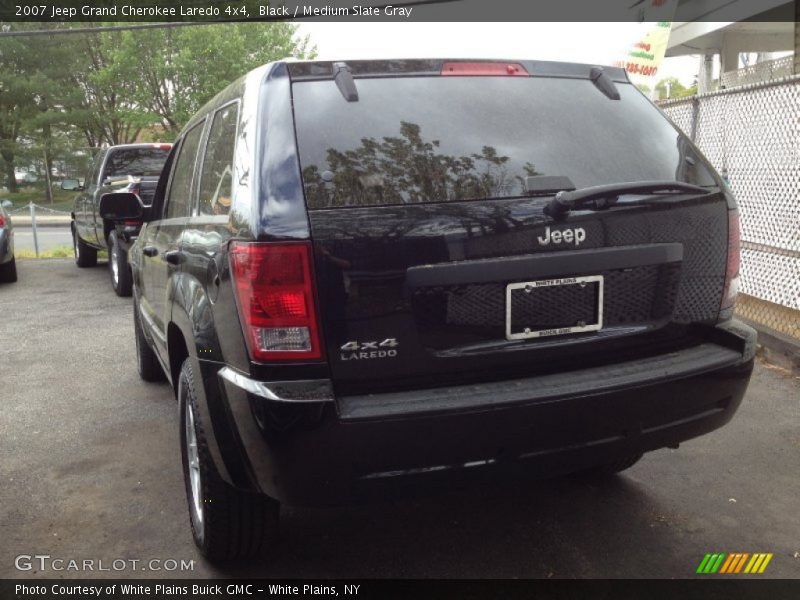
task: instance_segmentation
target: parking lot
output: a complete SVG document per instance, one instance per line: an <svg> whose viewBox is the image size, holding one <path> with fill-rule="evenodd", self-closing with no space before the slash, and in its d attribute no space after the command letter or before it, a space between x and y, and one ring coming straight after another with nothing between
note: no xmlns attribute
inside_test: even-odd
<svg viewBox="0 0 800 600"><path fill-rule="evenodd" d="M513 578L584 577L691 577L706 552L769 552L775 555L763 577L799 577L800 565L800 379L759 364L745 400L734 421L725 428L675 449L654 452L622 476L600 481L574 478L440 493L331 509L286 508L282 513L281 538L265 562L220 569L202 562L191 541L180 465L176 403L167 384L146 384L135 373L131 299L118 298L111 290L105 265L79 271L71 260L19 261L19 283L0 287L0 558L0 577L156 576L224 576L380 578L384 577ZM192 572L148 571L139 566L119 572L18 571L14 559L21 554L80 560L195 560Z"/></svg>

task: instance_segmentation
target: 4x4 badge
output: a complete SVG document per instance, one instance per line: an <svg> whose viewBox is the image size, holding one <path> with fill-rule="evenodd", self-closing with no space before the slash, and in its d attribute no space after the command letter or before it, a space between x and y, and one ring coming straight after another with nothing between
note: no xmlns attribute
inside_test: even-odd
<svg viewBox="0 0 800 600"><path fill-rule="evenodd" d="M399 345L396 338L387 338L382 341L349 341L341 346L340 361L377 359L393 357L397 356L397 348Z"/></svg>

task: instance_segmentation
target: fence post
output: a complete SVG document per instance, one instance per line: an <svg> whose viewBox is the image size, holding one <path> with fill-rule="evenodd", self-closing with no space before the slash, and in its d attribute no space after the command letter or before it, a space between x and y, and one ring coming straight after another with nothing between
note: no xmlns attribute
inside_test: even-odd
<svg viewBox="0 0 800 600"><path fill-rule="evenodd" d="M699 113L699 99L695 94L692 98L692 106L691 127L690 138L693 143L697 143L697 129Z"/></svg>
<svg viewBox="0 0 800 600"><path fill-rule="evenodd" d="M35 212L35 206L33 202L30 202L29 205L30 210L32 231L34 243L35 253L37 258L39 257L39 253L37 232Z"/></svg>

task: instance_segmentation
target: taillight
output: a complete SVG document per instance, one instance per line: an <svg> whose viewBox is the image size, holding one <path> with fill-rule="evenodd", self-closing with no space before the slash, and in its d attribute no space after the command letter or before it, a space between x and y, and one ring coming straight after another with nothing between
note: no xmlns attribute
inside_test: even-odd
<svg viewBox="0 0 800 600"><path fill-rule="evenodd" d="M316 312L310 242L275 243L231 242L230 261L239 314L250 355L256 361L318 360L322 358L322 347Z"/></svg>
<svg viewBox="0 0 800 600"><path fill-rule="evenodd" d="M490 62L448 62L443 64L440 74L446 76L530 76L527 71L520 63Z"/></svg>
<svg viewBox="0 0 800 600"><path fill-rule="evenodd" d="M726 273L722 299L720 310L720 318L724 319L730 317L737 297L739 286L740 254L740 227L738 210L728 210L728 244Z"/></svg>
<svg viewBox="0 0 800 600"><path fill-rule="evenodd" d="M3 215L1 213L0 216L0 228L6 227L5 226L5 219Z"/></svg>

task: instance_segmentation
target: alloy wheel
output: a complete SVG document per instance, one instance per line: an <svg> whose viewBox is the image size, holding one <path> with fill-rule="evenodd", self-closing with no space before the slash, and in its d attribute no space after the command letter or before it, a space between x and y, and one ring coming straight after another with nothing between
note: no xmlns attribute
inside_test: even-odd
<svg viewBox="0 0 800 600"><path fill-rule="evenodd" d="M112 275L113 283L116 288L119 284L119 246L115 240L112 245L110 258Z"/></svg>
<svg viewBox="0 0 800 600"><path fill-rule="evenodd" d="M203 535L203 502L202 479L193 407L189 398L185 397L186 406L184 423L185 429L186 458L187 462L187 475L191 492L190 505L191 518L198 537L202 539Z"/></svg>

